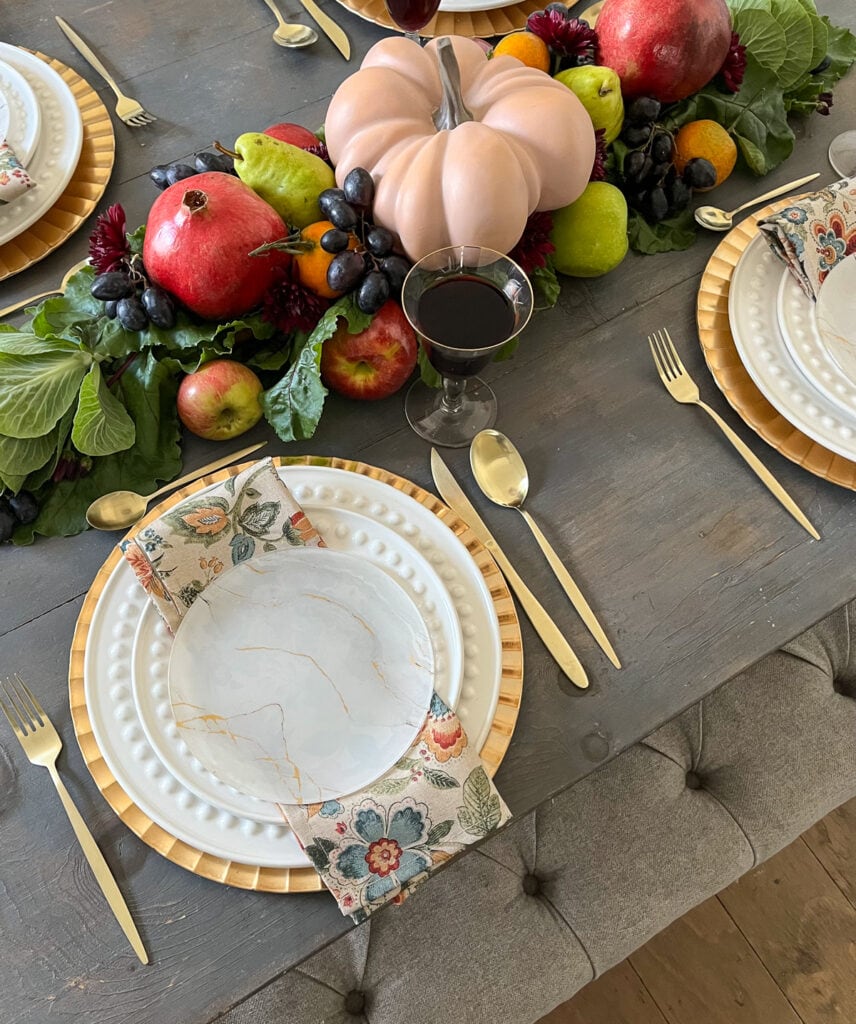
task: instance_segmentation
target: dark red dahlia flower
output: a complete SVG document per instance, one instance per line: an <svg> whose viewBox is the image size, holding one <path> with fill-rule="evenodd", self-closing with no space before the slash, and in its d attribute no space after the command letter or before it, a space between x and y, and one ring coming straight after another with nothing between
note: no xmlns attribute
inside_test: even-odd
<svg viewBox="0 0 856 1024"><path fill-rule="evenodd" d="M596 32L586 23L576 18L566 18L560 11L554 10L535 12L528 17L526 26L527 30L542 39L556 56L577 58L582 62L594 63L597 40Z"/></svg>
<svg viewBox="0 0 856 1024"><path fill-rule="evenodd" d="M119 204L114 204L108 208L106 212L99 215L89 240L90 261L99 275L118 268L131 255L126 233L126 217L123 207Z"/></svg>
<svg viewBox="0 0 856 1024"><path fill-rule="evenodd" d="M288 266L279 270L276 281L268 290L263 299L262 318L271 323L281 332L289 333L295 330L311 331L330 304L327 300L310 291L299 282L295 263L292 261Z"/></svg>
<svg viewBox="0 0 856 1024"><path fill-rule="evenodd" d="M737 93L741 86L746 68L746 47L740 44L738 33L732 32L731 42L728 53L720 70L719 75L726 90L733 93Z"/></svg>
<svg viewBox="0 0 856 1024"><path fill-rule="evenodd" d="M531 273L534 269L546 266L546 257L555 252L555 247L550 238L553 225L552 213L548 212L537 212L530 215L528 219L522 236L509 255L526 273Z"/></svg>

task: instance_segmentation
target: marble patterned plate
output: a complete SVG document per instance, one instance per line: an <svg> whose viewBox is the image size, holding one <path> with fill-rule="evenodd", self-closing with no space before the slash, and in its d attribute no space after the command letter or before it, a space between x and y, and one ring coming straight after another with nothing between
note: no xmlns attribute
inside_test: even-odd
<svg viewBox="0 0 856 1024"><path fill-rule="evenodd" d="M310 500L301 502L305 512L331 548L360 556L392 575L418 607L428 627L434 654L435 675L434 688L449 706L458 707L463 674L463 635L455 605L439 576L411 544L386 525L356 510L323 503L314 488ZM237 816L266 824L282 825L283 812L278 804L246 795L225 784L193 755L175 721L168 698L167 677L173 639L151 602L144 605L133 643L132 691L139 718L148 741L175 779L205 802Z"/></svg>
<svg viewBox="0 0 856 1024"><path fill-rule="evenodd" d="M856 387L856 316L854 312L854 297L856 293L856 254L851 254L836 265L825 280L818 294L816 309L817 327L823 349L840 369L849 383Z"/></svg>
<svg viewBox="0 0 856 1024"><path fill-rule="evenodd" d="M41 123L41 112L32 87L21 73L5 61L0 60L0 141L6 139L20 162L26 169L31 159L39 138Z"/></svg>

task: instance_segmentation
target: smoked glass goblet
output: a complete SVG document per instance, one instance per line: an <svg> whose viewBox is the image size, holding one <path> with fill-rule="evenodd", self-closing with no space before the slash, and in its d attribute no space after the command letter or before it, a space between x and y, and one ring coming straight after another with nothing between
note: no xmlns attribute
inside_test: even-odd
<svg viewBox="0 0 856 1024"><path fill-rule="evenodd" d="M410 270L402 288L402 306L406 316L416 332L429 363L442 378L442 389L432 388L420 380L412 385L405 399L405 413L413 430L432 444L449 447L466 447L480 430L490 427L496 422L497 404L492 389L476 376L508 342L517 337L529 321L533 307L533 291L526 273L509 257L485 247L464 245L445 248L425 256Z"/></svg>

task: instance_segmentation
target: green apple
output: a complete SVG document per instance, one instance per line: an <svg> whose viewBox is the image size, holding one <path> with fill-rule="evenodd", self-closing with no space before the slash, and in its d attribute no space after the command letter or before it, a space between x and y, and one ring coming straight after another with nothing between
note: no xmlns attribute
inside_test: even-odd
<svg viewBox="0 0 856 1024"><path fill-rule="evenodd" d="M624 195L617 187L605 182L591 182L575 202L553 213L553 228L551 237L555 247L553 261L556 269L562 274L579 277L598 277L620 265L628 250L628 209Z"/></svg>
<svg viewBox="0 0 856 1024"><path fill-rule="evenodd" d="M614 70L605 66L587 65L567 69L558 73L554 77L576 94L591 117L595 129L605 129L605 142L609 144L617 138L621 130L624 118L624 107L619 76Z"/></svg>

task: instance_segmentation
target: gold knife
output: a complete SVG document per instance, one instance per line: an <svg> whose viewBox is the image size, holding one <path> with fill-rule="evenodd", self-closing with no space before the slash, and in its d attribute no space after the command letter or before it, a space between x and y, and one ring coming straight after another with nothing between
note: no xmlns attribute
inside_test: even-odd
<svg viewBox="0 0 856 1024"><path fill-rule="evenodd" d="M351 49L349 40L343 29L329 16L320 9L314 0L300 0L304 8L343 55L346 60L350 60Z"/></svg>
<svg viewBox="0 0 856 1024"><path fill-rule="evenodd" d="M431 450L431 465L433 480L442 498L456 514L463 519L495 559L507 581L548 650L571 682L583 690L588 687L589 681L585 670L560 630L517 573L500 547L440 456L436 449Z"/></svg>

